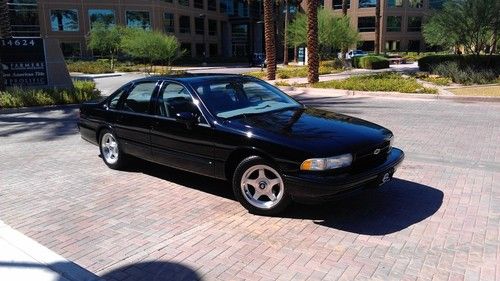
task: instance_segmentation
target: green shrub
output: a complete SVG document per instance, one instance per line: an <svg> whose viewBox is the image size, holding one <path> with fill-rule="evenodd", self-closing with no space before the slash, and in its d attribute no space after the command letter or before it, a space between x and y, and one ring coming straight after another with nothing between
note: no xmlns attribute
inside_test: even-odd
<svg viewBox="0 0 500 281"><path fill-rule="evenodd" d="M320 62L320 67L326 67L334 69L342 69L344 65L343 64L342 60L341 60L337 58L336 59L323 61Z"/></svg>
<svg viewBox="0 0 500 281"><path fill-rule="evenodd" d="M308 73L308 69L307 66L286 66L288 67L277 68L277 78L282 79L294 78L299 77L307 77ZM327 66L319 66L319 75L329 74L336 71L338 69ZM247 75L256 77L262 79L266 79L266 70L262 71L257 71L245 73Z"/></svg>
<svg viewBox="0 0 500 281"><path fill-rule="evenodd" d="M330 88L363 91L382 91L410 93L436 93L436 89L425 88L413 78L406 78L394 73L380 73L382 74L371 75L353 76L343 80L335 80L317 83L313 84L313 87L320 88Z"/></svg>
<svg viewBox="0 0 500 281"><path fill-rule="evenodd" d="M99 60L95 61L69 61L66 63L69 71L72 72L79 72L87 74L94 74L111 73L113 72L108 61L109 60Z"/></svg>
<svg viewBox="0 0 500 281"><path fill-rule="evenodd" d="M48 89L33 89L13 88L3 92L0 92L0 108L10 108L34 106L69 104L81 103L81 102L97 98L101 95L95 88L95 83L91 81L74 81L74 90Z"/></svg>
<svg viewBox="0 0 500 281"><path fill-rule="evenodd" d="M487 69L476 69L471 67L465 66L461 66L456 62L450 61L435 65L431 70L432 73L445 77L450 78L453 82L467 85L474 84L486 84L495 82L497 76L493 70Z"/></svg>
<svg viewBox="0 0 500 281"><path fill-rule="evenodd" d="M367 56L355 57L352 59L352 63L353 67L357 68L372 69L379 69L388 68L389 66L389 60L386 58L382 56L369 55Z"/></svg>
<svg viewBox="0 0 500 281"><path fill-rule="evenodd" d="M432 55L421 58L418 62L421 71L430 71L434 69L437 65L449 62L455 62L460 69L469 68L477 70L489 70L493 71L496 75L500 75L500 55L494 55L490 56L486 55L478 55L480 56L472 55Z"/></svg>

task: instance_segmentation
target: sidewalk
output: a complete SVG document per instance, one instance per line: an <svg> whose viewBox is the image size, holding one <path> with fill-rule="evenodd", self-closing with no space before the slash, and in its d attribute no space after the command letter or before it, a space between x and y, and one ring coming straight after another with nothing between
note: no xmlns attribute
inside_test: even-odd
<svg viewBox="0 0 500 281"><path fill-rule="evenodd" d="M4 281L95 281L100 280L99 277L70 261L69 261L33 240L5 224L0 219L0 279Z"/></svg>

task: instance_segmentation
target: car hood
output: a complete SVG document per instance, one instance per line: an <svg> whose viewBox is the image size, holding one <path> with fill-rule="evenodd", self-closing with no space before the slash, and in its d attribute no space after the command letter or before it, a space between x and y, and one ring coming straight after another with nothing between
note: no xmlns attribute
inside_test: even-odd
<svg viewBox="0 0 500 281"><path fill-rule="evenodd" d="M315 108L301 108L255 115L250 115L232 119L227 122L230 127L258 139L279 144L301 150L317 157L322 157L338 155L346 153L351 153L384 143L393 134L383 127L364 120L349 116Z"/></svg>

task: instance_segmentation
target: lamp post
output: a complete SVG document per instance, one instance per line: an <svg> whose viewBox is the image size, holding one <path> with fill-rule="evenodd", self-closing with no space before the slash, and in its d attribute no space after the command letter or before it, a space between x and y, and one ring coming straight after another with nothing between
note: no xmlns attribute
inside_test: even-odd
<svg viewBox="0 0 500 281"><path fill-rule="evenodd" d="M202 65L205 66L207 65L206 46L206 35L205 24L206 14L199 14L199 16L197 16L203 20L203 61Z"/></svg>

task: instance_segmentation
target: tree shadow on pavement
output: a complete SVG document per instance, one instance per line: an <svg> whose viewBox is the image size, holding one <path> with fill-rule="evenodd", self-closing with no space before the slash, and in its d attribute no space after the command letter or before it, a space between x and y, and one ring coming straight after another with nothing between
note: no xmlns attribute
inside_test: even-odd
<svg viewBox="0 0 500 281"><path fill-rule="evenodd" d="M380 188L372 190L365 190L355 195L320 205L307 205L297 204L288 209L284 217L313 220L317 224L349 232L367 235L384 235L400 231L431 216L441 207L444 195L442 191L431 187L413 182L395 178L390 182Z"/></svg>
<svg viewBox="0 0 500 281"><path fill-rule="evenodd" d="M123 280L146 281L199 281L203 279L192 269L186 265L180 263L159 261L155 261L134 263L110 270L98 276L73 262L58 262L49 264L26 262L0 262L0 268L5 267L12 272L5 277L9 280L24 280L21 276L30 276L30 278L43 277L43 281L47 279L46 271L49 270L54 272L60 277L56 279L52 278L51 280L63 281L74 280L97 281L119 281ZM22 269L29 273L14 275L17 268ZM38 279L29 279L33 281Z"/></svg>
<svg viewBox="0 0 500 281"><path fill-rule="evenodd" d="M152 261L150 262L144 262L127 265L110 271L101 275L101 278L107 281L134 280L141 281L168 281L172 280L187 281L195 281L202 280L201 278L194 270L183 264L171 262L164 262Z"/></svg>
<svg viewBox="0 0 500 281"><path fill-rule="evenodd" d="M63 106L27 109L21 109L12 113L4 113L0 114L0 137L7 137L19 134L26 133L31 134L33 139L43 141L53 140L59 138L78 133L78 129L76 124L77 118L77 106L70 105L68 106Z"/></svg>

